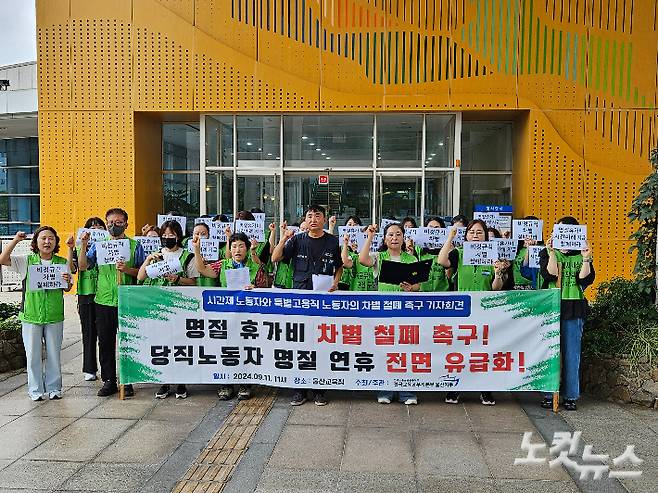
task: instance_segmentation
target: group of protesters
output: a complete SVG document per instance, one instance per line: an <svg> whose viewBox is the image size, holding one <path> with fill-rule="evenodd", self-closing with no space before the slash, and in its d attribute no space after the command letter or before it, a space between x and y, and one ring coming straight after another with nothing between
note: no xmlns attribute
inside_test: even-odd
<svg viewBox="0 0 658 493"><path fill-rule="evenodd" d="M89 218L84 225L85 231L77 240L73 235L66 239L67 257L60 256L60 237L53 227L43 225L33 233L29 255L16 255L12 253L17 244L28 237L20 231L0 254L0 263L17 272L23 281L23 301L19 317L27 357L28 393L32 400L59 399L63 396L60 362L64 315L63 292L72 289L76 271L78 307L82 330L83 358L82 372L86 381L96 381L99 361L102 384L97 396L106 397L117 393L116 342L118 327L118 284L134 285L228 287L227 272L232 269L248 268L250 284L243 288L318 289L313 278L322 275L328 281L322 289L329 291L438 292L560 288L562 296L561 315L562 389L564 409L575 410L579 394L579 371L582 333L588 305L583 292L594 280L591 251L587 243L582 250L554 250L550 236L539 256L539 268L530 265L529 248L543 242L528 238L519 240L516 257L511 260L497 260L491 265L469 265L464 262L463 248L455 240L461 228L465 228L464 242L481 242L503 237L498 230L479 219L468 221L464 215L454 216L445 242L438 248L416 245L405 233L405 229L417 227L414 218L408 217L396 222L388 221L382 232L380 245L376 250L371 247L379 229L377 225L364 225L358 216L349 216L344 226L360 228L367 235L360 249L347 233L341 238L335 235L336 219L327 215L323 206L311 205L297 227L269 225L261 242L225 227L226 243L221 246L218 260L203 259L200 242L212 236L208 221L198 221L188 238L178 221L168 220L158 226L144 225L142 235L160 238L161 249L147 255L139 241L126 236L129 218L124 209L112 208L106 212L104 220L98 217ZM423 282L394 284L378 281L383 261L406 263L431 260L429 278ZM128 239L130 246L130 256L113 264L99 264L90 232L99 229L107 240ZM68 264L69 270L61 275L67 289L30 289L28 266L39 265ZM173 257L180 261L181 271L153 278L147 274L148 265ZM317 390L295 390L290 405L303 405L310 397L318 407L327 404L326 392ZM396 398L406 405L418 404L417 395L410 391L382 391L377 394L378 403L389 404ZM249 399L253 392L249 385L221 385L218 391L219 399ZM166 383L157 390L156 397L163 399L173 394L183 400L189 394L186 385L178 384L174 391ZM446 228L443 217L432 216L425 219L426 228ZM235 220L255 221L255 210L237 212ZM479 396L483 405L495 405L491 392L482 391ZM447 392L445 403L459 404L459 392ZM545 408L552 408L552 394L546 394L540 405ZM576 218L565 216L558 224L578 225ZM135 393L133 385L124 385L124 396L128 398ZM228 216L218 215L207 219L228 224ZM42 361L42 346L45 342L47 356L45 366Z"/></svg>

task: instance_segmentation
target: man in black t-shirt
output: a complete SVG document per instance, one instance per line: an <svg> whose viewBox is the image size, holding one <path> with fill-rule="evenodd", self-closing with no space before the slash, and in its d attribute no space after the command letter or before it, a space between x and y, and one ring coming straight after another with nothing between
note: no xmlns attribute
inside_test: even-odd
<svg viewBox="0 0 658 493"><path fill-rule="evenodd" d="M272 256L272 262L289 261L293 272L293 289L319 290L313 286L327 285L331 282L328 292L332 292L336 290L343 271L343 266L338 238L324 231L326 216L325 209L317 205L311 205L305 213L305 221L308 227L308 232L293 236L293 232L287 230L285 221L281 226L282 232L280 241L274 249ZM300 405L307 401L305 391L296 391L291 401L291 405ZM323 391L317 390L314 394L315 404L320 406L328 404Z"/></svg>

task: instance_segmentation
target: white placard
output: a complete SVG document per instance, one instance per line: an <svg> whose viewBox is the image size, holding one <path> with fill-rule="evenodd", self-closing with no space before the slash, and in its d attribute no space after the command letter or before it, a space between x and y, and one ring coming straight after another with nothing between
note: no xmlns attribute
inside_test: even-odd
<svg viewBox="0 0 658 493"><path fill-rule="evenodd" d="M411 237L417 247L431 249L437 249L442 247L445 243L447 239L448 230L445 228L437 228L423 227L421 228L413 228L415 231Z"/></svg>
<svg viewBox="0 0 658 493"><path fill-rule="evenodd" d="M226 227L233 229L233 223L231 222L212 221L210 228L210 238L217 240L221 242L226 243L228 240L226 236Z"/></svg>
<svg viewBox="0 0 658 493"><path fill-rule="evenodd" d="M249 268L245 267L240 268L232 269L225 269L224 273L226 280L228 289L235 289L242 290L247 286L251 284L250 277L250 273Z"/></svg>
<svg viewBox="0 0 658 493"><path fill-rule="evenodd" d="M312 274L313 291L327 292L333 284L334 279L333 276L320 274Z"/></svg>
<svg viewBox="0 0 658 493"><path fill-rule="evenodd" d="M256 222L259 222L264 224L266 220L266 213L252 213Z"/></svg>
<svg viewBox="0 0 658 493"><path fill-rule="evenodd" d="M157 219L157 224L160 228L164 222L172 220L178 222L181 226L184 235L186 231L186 224L187 218L184 216L166 215L158 214Z"/></svg>
<svg viewBox="0 0 658 493"><path fill-rule="evenodd" d="M28 265L29 289L33 290L68 289L68 284L62 278L62 273L69 273L68 265L64 264L53 264L49 265Z"/></svg>
<svg viewBox="0 0 658 493"><path fill-rule="evenodd" d="M466 232L466 227L457 227L457 232L453 240L453 245L456 247L462 246L465 242Z"/></svg>
<svg viewBox="0 0 658 493"><path fill-rule="evenodd" d="M528 266L531 268L540 268L540 253L546 246L529 246L528 249L529 261Z"/></svg>
<svg viewBox="0 0 658 493"><path fill-rule="evenodd" d="M119 261L125 261L129 260L131 255L130 248L130 243L128 239L121 239L119 240L112 240L100 241L96 243L96 252L97 264L102 265L115 264Z"/></svg>
<svg viewBox="0 0 658 493"><path fill-rule="evenodd" d="M513 239L520 240L531 239L539 241L542 241L543 237L543 220L527 220L523 219L521 220L513 220L513 225L512 229L513 233Z"/></svg>
<svg viewBox="0 0 658 493"><path fill-rule="evenodd" d="M197 225L202 223L207 225L210 228L213 222L212 217L198 217L200 218L195 218L194 224Z"/></svg>
<svg viewBox="0 0 658 493"><path fill-rule="evenodd" d="M363 226L338 226L340 244L343 245L343 238L345 235L349 235L349 245L356 244L359 251L363 246L367 238L367 234L363 230Z"/></svg>
<svg viewBox="0 0 658 493"><path fill-rule="evenodd" d="M145 254L147 255L151 254L160 250L162 246L160 237L156 236L136 236L132 238L139 242L143 249Z"/></svg>
<svg viewBox="0 0 658 493"><path fill-rule="evenodd" d="M515 260L517 254L518 246L518 240L497 238L492 240L497 246L498 255L498 259L503 260Z"/></svg>
<svg viewBox="0 0 658 493"><path fill-rule="evenodd" d="M205 261L215 261L219 259L220 241L219 240L200 238L200 249L201 255ZM195 254L194 247L192 241L188 241L188 251Z"/></svg>
<svg viewBox="0 0 658 493"><path fill-rule="evenodd" d="M381 219L380 228L379 232L383 234L384 231L386 227L390 224L400 224L400 222L396 220L388 219Z"/></svg>
<svg viewBox="0 0 658 493"><path fill-rule="evenodd" d="M502 234L511 230L512 218L510 215L504 215L500 213L494 212L474 212L474 219L479 219L485 222L488 228L495 228Z"/></svg>
<svg viewBox="0 0 658 493"><path fill-rule="evenodd" d="M76 245L81 245L81 238L84 233L89 232L90 236L88 243L89 245L94 243L100 241L107 239L109 235L107 231L103 229L87 228L79 228L77 234L76 241Z"/></svg>
<svg viewBox="0 0 658 493"><path fill-rule="evenodd" d="M383 233L377 233L373 236L371 245L370 252L377 252L380 247L383 241ZM359 248L359 252L360 251L363 245Z"/></svg>
<svg viewBox="0 0 658 493"><path fill-rule="evenodd" d="M163 277L169 274L175 274L182 271L182 267L179 256L174 255L170 255L164 260L149 264L146 268L146 273L148 277L153 279Z"/></svg>
<svg viewBox="0 0 658 493"><path fill-rule="evenodd" d="M254 239L259 242L265 242L264 223L256 221L240 220L235 220L235 232L243 232L248 236L250 240Z"/></svg>
<svg viewBox="0 0 658 493"><path fill-rule="evenodd" d="M587 225L576 225L556 224L553 229L552 240L552 247L559 250L574 250L578 251L584 249L587 238Z"/></svg>
<svg viewBox="0 0 658 493"><path fill-rule="evenodd" d="M293 235L296 235L302 233L302 232L298 226L288 226L287 225L286 230L289 231L293 232Z"/></svg>
<svg viewBox="0 0 658 493"><path fill-rule="evenodd" d="M483 242L468 241L463 243L463 265L493 265L498 258L498 251L496 242L491 241Z"/></svg>

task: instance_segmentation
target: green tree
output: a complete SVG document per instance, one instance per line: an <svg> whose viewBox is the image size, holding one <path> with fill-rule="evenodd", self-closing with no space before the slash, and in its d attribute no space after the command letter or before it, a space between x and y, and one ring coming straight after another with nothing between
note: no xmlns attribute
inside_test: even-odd
<svg viewBox="0 0 658 493"><path fill-rule="evenodd" d="M648 177L644 180L632 205L631 211L627 214L631 222L638 221L639 227L630 237L634 242L629 251L636 251L637 256L634 271L635 276L643 291L652 294L655 300L658 284L658 268L656 260L658 256L657 246L658 226L658 148L654 148L650 155L650 161L652 165L652 170Z"/></svg>

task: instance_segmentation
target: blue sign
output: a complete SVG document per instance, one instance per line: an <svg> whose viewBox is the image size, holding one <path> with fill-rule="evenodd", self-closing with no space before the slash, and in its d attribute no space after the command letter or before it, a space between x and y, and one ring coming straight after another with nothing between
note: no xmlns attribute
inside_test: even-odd
<svg viewBox="0 0 658 493"><path fill-rule="evenodd" d="M487 212L508 213L513 213L513 207L510 205L475 205L474 212Z"/></svg>

